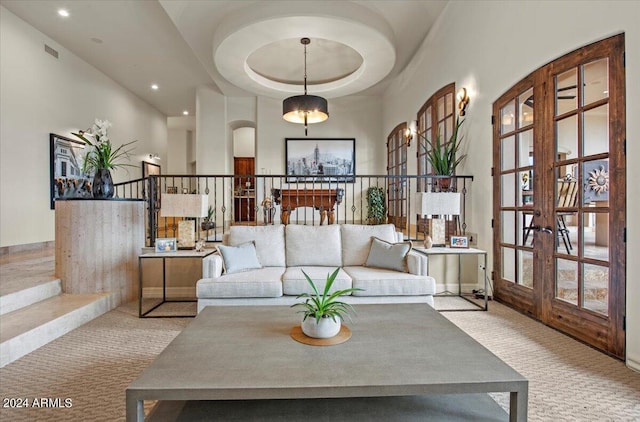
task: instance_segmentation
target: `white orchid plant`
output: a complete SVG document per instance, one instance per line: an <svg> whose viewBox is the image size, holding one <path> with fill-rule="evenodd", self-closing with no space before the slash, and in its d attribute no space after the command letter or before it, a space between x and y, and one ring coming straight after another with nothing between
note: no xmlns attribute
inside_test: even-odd
<svg viewBox="0 0 640 422"><path fill-rule="evenodd" d="M133 148L126 149L128 146L136 142L135 140L121 145L114 149L108 135L108 130L113 124L107 120L102 120L96 119L91 128L73 134L94 149L87 152L84 158L83 171L89 173L97 169L107 169L112 170L121 167L134 166L117 162L124 158L128 158Z"/></svg>

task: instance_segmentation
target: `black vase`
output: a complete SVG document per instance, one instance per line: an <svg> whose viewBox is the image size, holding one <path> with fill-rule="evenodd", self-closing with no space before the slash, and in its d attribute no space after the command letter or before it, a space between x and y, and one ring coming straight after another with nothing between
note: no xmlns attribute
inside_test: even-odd
<svg viewBox="0 0 640 422"><path fill-rule="evenodd" d="M96 171L93 180L92 190L93 198L104 199L108 199L113 197L115 192L113 180L111 176L110 170L102 168L103 169L96 169Z"/></svg>

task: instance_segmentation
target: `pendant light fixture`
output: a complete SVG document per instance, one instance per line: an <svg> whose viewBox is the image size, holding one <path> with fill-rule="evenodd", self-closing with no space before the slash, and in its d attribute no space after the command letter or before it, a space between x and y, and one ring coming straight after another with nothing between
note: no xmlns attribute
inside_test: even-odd
<svg viewBox="0 0 640 422"><path fill-rule="evenodd" d="M306 64L307 52L306 46L311 43L309 38L305 37L300 40L304 47L304 95L299 95L286 98L283 102L283 116L284 120L294 123L302 123L305 127L305 137L307 134L307 128L308 124L322 122L328 119L328 107L327 100L323 97L311 95L307 95L307 68Z"/></svg>

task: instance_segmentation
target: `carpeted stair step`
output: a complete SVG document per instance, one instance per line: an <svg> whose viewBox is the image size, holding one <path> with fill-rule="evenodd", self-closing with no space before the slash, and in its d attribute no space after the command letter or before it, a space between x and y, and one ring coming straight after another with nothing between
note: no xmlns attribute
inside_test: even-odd
<svg viewBox="0 0 640 422"><path fill-rule="evenodd" d="M29 287L0 296L0 315L6 314L42 301L52 297L58 296L61 292L61 283L60 279L53 279L51 280L44 280L40 283L33 286L34 287Z"/></svg>
<svg viewBox="0 0 640 422"><path fill-rule="evenodd" d="M80 295L62 294L5 314L0 317L0 368L48 343L76 328L103 314L112 308L111 293L99 293Z"/></svg>

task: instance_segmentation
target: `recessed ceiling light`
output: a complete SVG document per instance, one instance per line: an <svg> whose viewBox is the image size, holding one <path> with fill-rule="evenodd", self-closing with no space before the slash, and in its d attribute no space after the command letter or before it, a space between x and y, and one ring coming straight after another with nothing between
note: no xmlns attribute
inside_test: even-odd
<svg viewBox="0 0 640 422"><path fill-rule="evenodd" d="M159 88L160 87L156 84L152 84L151 87L152 90L158 90Z"/></svg>
<svg viewBox="0 0 640 422"><path fill-rule="evenodd" d="M69 17L69 12L67 10L63 9L59 9L58 12L59 15L63 17Z"/></svg>
<svg viewBox="0 0 640 422"><path fill-rule="evenodd" d="M189 111L185 110L183 111L183 115L187 116L188 114L189 116Z"/></svg>

